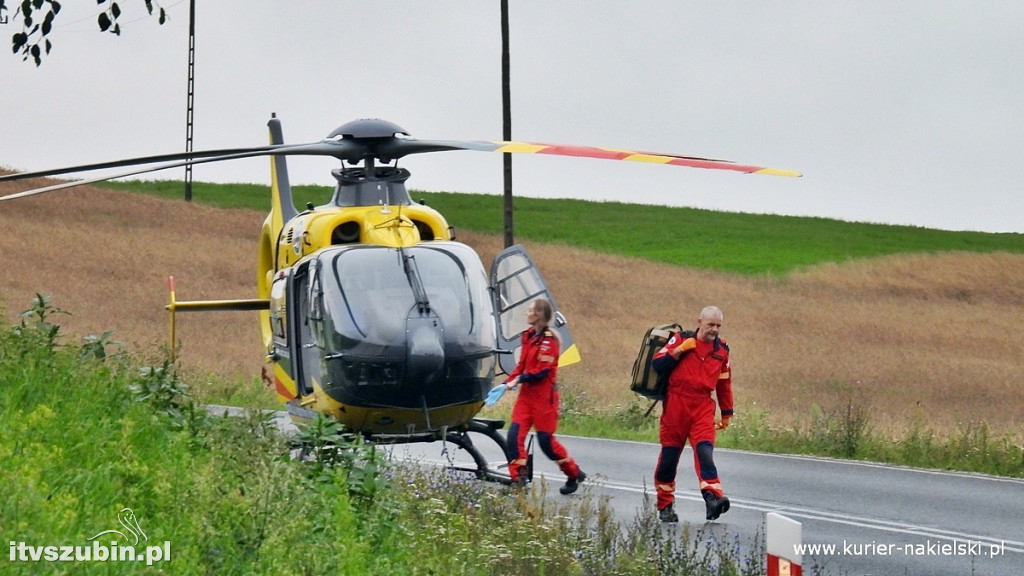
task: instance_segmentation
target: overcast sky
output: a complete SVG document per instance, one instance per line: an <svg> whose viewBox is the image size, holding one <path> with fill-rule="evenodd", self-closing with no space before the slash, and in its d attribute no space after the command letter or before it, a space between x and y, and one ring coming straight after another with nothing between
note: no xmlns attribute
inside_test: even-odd
<svg viewBox="0 0 1024 576"><path fill-rule="evenodd" d="M1024 233L1024 4L1017 2L905 1L901 2L604 0L510 0L513 139L625 148L709 157L803 172L799 179L614 161L515 155L514 188L516 195L613 200L923 226L942 229ZM348 120L371 117L394 121L417 138L493 140L502 139L499 0L368 1L197 0L194 149L264 145L267 119L276 112L289 143L317 141ZM25 171L185 149L188 46L188 0L162 1L172 20L162 26L145 14L143 0L122 0L121 37L97 32L95 2L65 2L52 34L53 51L39 68L9 52L13 24L0 25L0 165ZM410 188L501 194L503 187L501 156L476 151L411 156L402 163L413 172ZM195 181L269 182L269 162L264 158L194 167ZM292 183L332 185L333 158L290 159ZM183 168L146 177L184 178Z"/></svg>

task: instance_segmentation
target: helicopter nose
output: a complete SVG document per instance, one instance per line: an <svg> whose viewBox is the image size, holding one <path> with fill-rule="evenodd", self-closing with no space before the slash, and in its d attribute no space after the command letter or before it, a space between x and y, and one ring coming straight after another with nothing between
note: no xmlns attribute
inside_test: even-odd
<svg viewBox="0 0 1024 576"><path fill-rule="evenodd" d="M445 356L444 351L444 330L439 319L435 316L424 318L409 318L407 325L408 336L407 369L409 376L417 379L430 381L439 376L444 365Z"/></svg>

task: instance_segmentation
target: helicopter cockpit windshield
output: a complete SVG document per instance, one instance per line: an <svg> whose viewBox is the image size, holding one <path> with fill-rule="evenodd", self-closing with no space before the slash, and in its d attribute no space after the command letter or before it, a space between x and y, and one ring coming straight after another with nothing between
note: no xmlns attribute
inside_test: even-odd
<svg viewBox="0 0 1024 576"><path fill-rule="evenodd" d="M449 241L398 249L379 246L359 246L330 252L322 269L322 285L327 326L323 343L328 353L345 354L358 347L365 352L369 346L386 355L385 348L397 354L404 354L408 318L425 313L438 316L443 329L445 353L492 350L495 342L495 331L486 275L476 254L467 246ZM418 301L404 258L414 258L416 280L424 289L429 310L416 312L424 304Z"/></svg>

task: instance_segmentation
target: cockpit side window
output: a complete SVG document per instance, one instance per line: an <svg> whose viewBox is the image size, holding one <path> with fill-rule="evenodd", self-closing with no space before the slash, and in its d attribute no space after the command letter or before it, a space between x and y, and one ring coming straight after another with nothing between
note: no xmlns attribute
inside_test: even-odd
<svg viewBox="0 0 1024 576"><path fill-rule="evenodd" d="M325 315L324 293L323 289L322 274L318 262L316 267L312 272L309 282L307 305L309 310L308 317L310 332L318 347L324 348L325 344L325 329L324 325ZM313 269L313 265L309 268Z"/></svg>

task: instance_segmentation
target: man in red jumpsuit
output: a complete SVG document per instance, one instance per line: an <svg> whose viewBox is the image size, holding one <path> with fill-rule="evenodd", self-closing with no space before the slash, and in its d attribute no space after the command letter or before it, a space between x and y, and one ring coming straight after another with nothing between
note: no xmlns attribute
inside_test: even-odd
<svg viewBox="0 0 1024 576"><path fill-rule="evenodd" d="M719 335L723 320L722 310L710 305L701 311L695 332L685 332L674 334L665 346L654 355L653 366L660 375L669 374L659 431L661 450L655 473L655 482L659 517L662 522L678 522L678 517L673 508L676 472L682 451L688 440L694 455L694 466L706 507L706 520L714 520L729 509L729 500L724 496L713 457L716 429L726 429L733 414L733 402L729 348ZM722 416L720 423L715 422L716 404L710 395L716 393Z"/></svg>
<svg viewBox="0 0 1024 576"><path fill-rule="evenodd" d="M521 388L513 409L508 434L508 457L510 478L514 484L524 485L528 455L525 445L525 439L531 427L536 429L539 446L546 456L556 463L567 478L567 483L559 489L562 494L572 494L586 477L564 447L554 436L558 424L559 396L556 384L560 345L557 336L548 327L553 315L551 303L544 299L537 299L528 306L526 318L531 327L522 333L520 359L505 384L508 389Z"/></svg>

